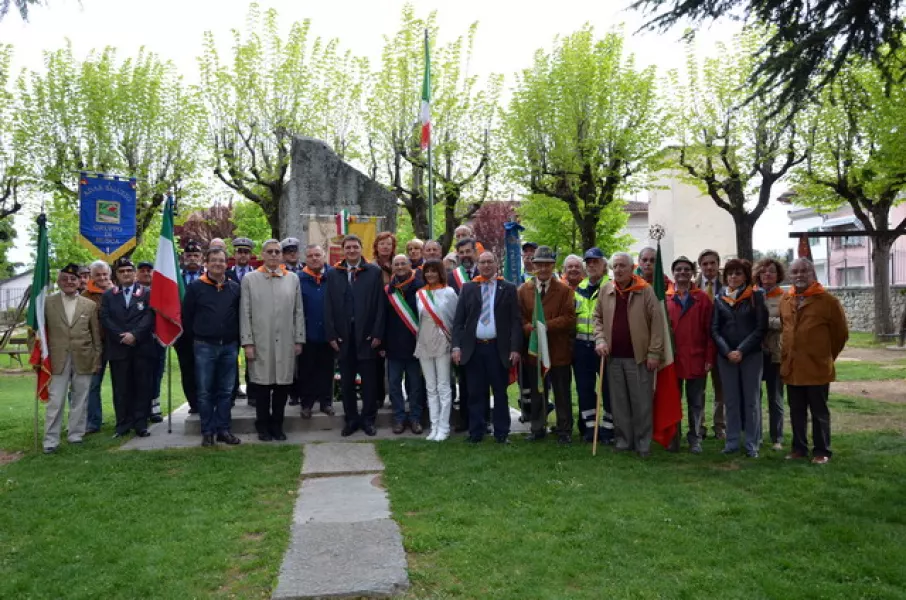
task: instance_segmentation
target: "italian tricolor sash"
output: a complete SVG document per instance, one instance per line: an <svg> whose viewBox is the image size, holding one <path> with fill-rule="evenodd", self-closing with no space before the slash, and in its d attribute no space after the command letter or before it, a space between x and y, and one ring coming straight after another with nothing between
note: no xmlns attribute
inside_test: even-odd
<svg viewBox="0 0 906 600"><path fill-rule="evenodd" d="M452 274L457 283L458 287L461 289L465 283L471 280L465 268L460 266L452 271Z"/></svg>
<svg viewBox="0 0 906 600"><path fill-rule="evenodd" d="M394 289L391 293L388 285L387 293L389 300L395 311L400 318L413 335L417 335L419 323L417 314L405 300L399 289Z"/></svg>
<svg viewBox="0 0 906 600"><path fill-rule="evenodd" d="M451 334L438 314L438 310L432 293L430 290L421 289L417 293L418 298L421 300L425 310L437 326L444 334L448 340L451 339Z"/></svg>

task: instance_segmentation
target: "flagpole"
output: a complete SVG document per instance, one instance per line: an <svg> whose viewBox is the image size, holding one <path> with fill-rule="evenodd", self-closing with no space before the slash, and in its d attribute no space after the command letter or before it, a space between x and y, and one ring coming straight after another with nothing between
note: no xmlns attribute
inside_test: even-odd
<svg viewBox="0 0 906 600"><path fill-rule="evenodd" d="M433 144L433 131L429 138L427 149L428 190L428 204L427 208L429 239L434 239L434 217L433 213L434 201L434 185L432 148ZM428 86L429 93L430 95L430 70L429 47L429 33L427 27L425 30L425 70L426 74L425 78Z"/></svg>
<svg viewBox="0 0 906 600"><path fill-rule="evenodd" d="M171 348L166 346L167 358L167 399L168 421L168 434L172 434L172 355Z"/></svg>

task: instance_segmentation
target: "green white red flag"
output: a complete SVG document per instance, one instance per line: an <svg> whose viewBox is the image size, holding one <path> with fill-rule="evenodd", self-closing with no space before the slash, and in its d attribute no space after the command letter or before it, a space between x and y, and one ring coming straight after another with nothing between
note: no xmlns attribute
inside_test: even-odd
<svg viewBox="0 0 906 600"><path fill-rule="evenodd" d="M349 212L345 209L338 212L335 217L336 232L338 236L344 236L349 234Z"/></svg>
<svg viewBox="0 0 906 600"><path fill-rule="evenodd" d="M658 300L658 309L662 314L664 345L664 355L656 376L653 404L653 432L652 439L666 448L671 444L682 418L681 398L676 375L674 360L674 347L671 323L666 305L666 286L663 268L661 248L658 241L655 270L653 278L653 287Z"/></svg>
<svg viewBox="0 0 906 600"><path fill-rule="evenodd" d="M430 95L431 75L430 62L429 39L428 31L426 29L425 34L425 65L419 118L421 129L421 149L425 150L430 146L431 140L431 118Z"/></svg>
<svg viewBox="0 0 906 600"><path fill-rule="evenodd" d="M533 327L529 342L528 351L529 355L536 358L537 370L537 391L543 394L544 388L543 380L550 368L551 363L548 345L546 321L543 309L541 297L537 285L535 285L535 303L533 311L532 323Z"/></svg>
<svg viewBox="0 0 906 600"><path fill-rule="evenodd" d="M164 207L163 220L152 279L150 299L150 306L155 312L155 337L162 346L172 346L183 333L181 321L181 301L184 295L184 283L179 267L173 229L173 198L168 197Z"/></svg>
<svg viewBox="0 0 906 600"><path fill-rule="evenodd" d="M45 319L45 301L50 292L51 279L50 275L48 242L46 224L46 217L42 212L38 217L38 241L37 252L30 294L27 316L27 325L35 333L35 342L29 362L37 371L37 395L40 400L45 402L49 401L49 385L52 374L51 364Z"/></svg>

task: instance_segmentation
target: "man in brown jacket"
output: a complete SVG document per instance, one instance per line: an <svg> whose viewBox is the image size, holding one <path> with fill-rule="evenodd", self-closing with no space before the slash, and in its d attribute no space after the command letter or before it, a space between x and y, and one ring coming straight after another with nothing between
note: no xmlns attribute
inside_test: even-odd
<svg viewBox="0 0 906 600"><path fill-rule="evenodd" d="M44 308L49 353L53 372L49 387L49 400L46 411L43 447L46 454L55 452L60 442L61 421L66 400L71 395L68 432L68 442L76 444L81 443L85 432L86 418L86 401L93 374L100 368L101 344L97 305L91 300L79 295L80 278L78 265L70 263L60 271L57 282L61 292L48 296Z"/></svg>
<svg viewBox="0 0 906 600"><path fill-rule="evenodd" d="M546 329L547 345L551 362L548 374L554 398L557 422L558 444L570 444L573 423L571 393L571 370L576 320L574 293L570 288L553 275L555 256L548 246L540 246L534 254L535 277L519 287L518 298L526 343L523 347L524 379L530 383L531 414L531 433L526 439L530 441L544 439L546 432L546 403L543 392L543 382L539 385L537 360L528 354L528 342L535 327L533 315L536 302L536 293L540 295Z"/></svg>
<svg viewBox="0 0 906 600"><path fill-rule="evenodd" d="M813 430L813 464L826 464L831 457L830 438L830 416L827 403L830 382L835 380L835 360L844 347L848 338L848 329L845 314L839 301L825 290L817 280L813 264L809 260L800 258L790 263L789 274L793 287L780 303L780 316L782 323L782 350L781 375L787 387L793 440L792 451L786 458L791 459L807 458L808 454L807 435L808 412L811 411Z"/></svg>
<svg viewBox="0 0 906 600"><path fill-rule="evenodd" d="M633 261L629 253L615 253L610 262L615 277L602 288L594 314L596 352L607 359L607 372L615 432L615 451L636 450L642 458L649 455L653 424L653 387L655 374L664 353L663 314L659 307L653 288L640 277L632 274Z"/></svg>

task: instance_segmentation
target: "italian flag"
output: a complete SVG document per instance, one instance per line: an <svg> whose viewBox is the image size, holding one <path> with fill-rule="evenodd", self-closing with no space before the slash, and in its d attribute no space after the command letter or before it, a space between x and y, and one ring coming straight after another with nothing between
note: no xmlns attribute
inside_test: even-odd
<svg viewBox="0 0 906 600"><path fill-rule="evenodd" d="M551 365L546 329L546 320L544 314L540 292L536 284L535 289L535 302L532 320L533 329L530 336L528 351L529 355L536 358L537 366L537 391L543 394L544 390L543 381Z"/></svg>
<svg viewBox="0 0 906 600"><path fill-rule="evenodd" d="M430 63L429 40L428 30L425 30L425 65L419 118L421 126L421 149L425 150L430 146L431 136L431 120L430 97Z"/></svg>
<svg viewBox="0 0 906 600"><path fill-rule="evenodd" d="M664 331L664 355L656 376L653 403L653 432L652 439L666 448L670 445L676 433L678 425L682 419L681 399L675 370L672 328L666 305L666 292L660 243L658 241L656 262L653 283L654 290L658 300L658 309L661 313Z"/></svg>
<svg viewBox="0 0 906 600"><path fill-rule="evenodd" d="M36 260L30 294L27 317L27 325L35 333L35 342L29 362L36 369L38 377L36 395L42 401L47 402L49 398L49 385L52 373L45 319L45 301L50 292L51 281L50 276L48 242L46 224L46 217L42 212L37 219L38 227L38 243Z"/></svg>
<svg viewBox="0 0 906 600"><path fill-rule="evenodd" d="M349 212L345 209L338 212L335 216L336 231L338 236L343 236L348 235L349 231L348 227L349 225Z"/></svg>
<svg viewBox="0 0 906 600"><path fill-rule="evenodd" d="M167 347L172 346L183 333L181 321L181 301L184 294L184 284L179 268L173 230L173 197L169 196L164 207L163 220L152 279L150 299L150 307L156 312L155 329L155 336L160 344Z"/></svg>

